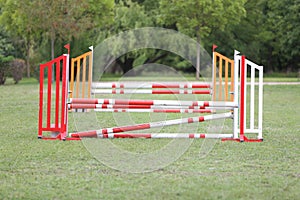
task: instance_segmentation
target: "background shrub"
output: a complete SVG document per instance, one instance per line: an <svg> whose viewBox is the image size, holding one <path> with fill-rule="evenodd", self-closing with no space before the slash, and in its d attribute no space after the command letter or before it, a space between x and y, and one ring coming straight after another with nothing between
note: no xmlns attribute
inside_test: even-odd
<svg viewBox="0 0 300 200"><path fill-rule="evenodd" d="M25 66L25 61L21 59L14 59L14 60L10 62L10 68L11 74L15 82L16 85L22 78L24 73L25 68L26 64Z"/></svg>

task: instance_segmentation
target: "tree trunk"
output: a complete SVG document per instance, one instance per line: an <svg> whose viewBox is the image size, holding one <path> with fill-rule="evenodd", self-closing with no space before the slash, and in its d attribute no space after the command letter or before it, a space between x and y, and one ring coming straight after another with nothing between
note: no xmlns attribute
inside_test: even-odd
<svg viewBox="0 0 300 200"><path fill-rule="evenodd" d="M123 70L123 74L127 76L134 76L135 74L135 72L133 70L133 66L134 58L127 58L123 64L122 68Z"/></svg>
<svg viewBox="0 0 300 200"><path fill-rule="evenodd" d="M55 53L54 49L55 41L55 33L52 33L51 36L51 58L53 61ZM53 65L52 74L52 82L54 82L55 78L55 72L54 67Z"/></svg>
<svg viewBox="0 0 300 200"><path fill-rule="evenodd" d="M30 57L30 52L31 44L30 37L28 37L25 41L26 57L26 73L28 78L30 78L30 61L29 63Z"/></svg>
<svg viewBox="0 0 300 200"><path fill-rule="evenodd" d="M121 58L120 58L116 60L119 65L121 68L123 72L123 75L130 76L134 76L135 74L134 70L133 69L132 71L133 67L134 58L129 57L128 58L126 54L124 57L124 62L122 62Z"/></svg>
<svg viewBox="0 0 300 200"><path fill-rule="evenodd" d="M5 81L6 81L5 74L3 71L0 71L0 85L4 85Z"/></svg>
<svg viewBox="0 0 300 200"><path fill-rule="evenodd" d="M197 34L197 53L196 68L196 79L199 80L200 76L200 52L201 54L200 49L200 35L198 31Z"/></svg>
<svg viewBox="0 0 300 200"><path fill-rule="evenodd" d="M30 78L30 64L29 60L30 56L30 45L28 46L26 52L27 50L26 55L26 63L27 73L27 77Z"/></svg>

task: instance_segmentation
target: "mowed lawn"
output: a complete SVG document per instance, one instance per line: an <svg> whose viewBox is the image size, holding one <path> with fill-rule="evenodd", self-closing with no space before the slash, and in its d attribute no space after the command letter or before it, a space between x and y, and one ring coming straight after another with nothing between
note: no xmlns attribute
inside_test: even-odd
<svg viewBox="0 0 300 200"><path fill-rule="evenodd" d="M106 166L93 157L82 141L45 141L37 139L39 85L33 80L25 79L17 85L10 84L0 87L0 199L281 199L300 199L300 85L294 85L264 86L264 121L263 126L264 142L258 143L223 142L217 140L212 150L204 157L200 157L199 152L204 140L195 140L184 154L174 162L164 168L149 173L131 173L118 171ZM116 140L119 145L125 144L129 145L128 149L134 151L144 143L153 145L166 144L160 140L152 141L140 139L135 147L136 140Z"/></svg>

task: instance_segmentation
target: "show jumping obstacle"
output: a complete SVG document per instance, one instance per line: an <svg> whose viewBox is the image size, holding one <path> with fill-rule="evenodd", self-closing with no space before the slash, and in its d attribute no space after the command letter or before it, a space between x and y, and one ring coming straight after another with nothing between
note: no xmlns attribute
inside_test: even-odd
<svg viewBox="0 0 300 200"><path fill-rule="evenodd" d="M91 98L91 88L92 78L93 58L93 46L89 47L90 51L85 53L75 58L71 58L71 72L70 87L70 91L72 91L70 94L70 98L74 98L73 97L77 98L81 97L82 98ZM75 71L76 73L76 82L75 81ZM74 87L75 83L76 83L76 88ZM79 92L80 88L82 90ZM86 84L86 80L88 80L87 82Z"/></svg>
<svg viewBox="0 0 300 200"><path fill-rule="evenodd" d="M92 83L92 76L93 50L71 60L71 70L70 91L68 90L69 76L69 54L63 55L51 61L40 66L40 90L39 125L38 138L42 139L79 140L84 137L103 138L219 138L223 140L229 140L251 142L259 142L263 140L262 134L263 78L263 68L248 60L244 56L240 56L239 52L235 51L234 56L234 61L228 58L215 51L216 46L213 47L212 80L212 84L202 83L185 83L181 84L167 83L145 83L138 88L135 83ZM68 131L68 111L73 110L85 110L88 109L100 112L138 112L171 113L210 113L208 115L154 122L125 126L71 133L69 138L67 135ZM217 120L233 118L233 130L231 134L181 133L125 133L127 132L182 124L197 123L207 121ZM165 100L145 100L123 99L90 99L90 94L193 94L212 95L212 101L187 101ZM48 137L43 135L43 132L53 132L57 133L57 137ZM258 134L256 138L250 139L244 135L249 133L253 133ZM56 75L55 84L52 85L51 80L52 70ZM48 70L48 81L44 81L45 70ZM250 73L250 82L247 81L247 73ZM228 111L224 113L216 113L217 110ZM247 93L248 84L250 87L250 94ZM258 83L255 75L258 70ZM80 89L82 96L78 95ZM70 98L68 101L68 93L70 93ZM75 82L75 72L76 74L76 85ZM60 77L63 78L60 84ZM254 89L258 87L258 92ZM47 87L43 86L47 83Z"/></svg>

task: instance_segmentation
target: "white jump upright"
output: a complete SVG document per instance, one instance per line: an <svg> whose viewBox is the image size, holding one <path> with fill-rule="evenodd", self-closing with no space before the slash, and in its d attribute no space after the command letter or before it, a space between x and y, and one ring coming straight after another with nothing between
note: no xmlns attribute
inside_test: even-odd
<svg viewBox="0 0 300 200"><path fill-rule="evenodd" d="M79 139L84 137L101 138L219 138L224 141L229 140L244 142L259 142L263 140L262 133L263 91L263 67L258 65L247 59L237 51L234 52L234 59L232 60L215 51L216 46L213 47L212 71L212 82L210 83L145 83L137 88L136 83L98 83L90 83L88 91L92 94L179 94L206 95L211 95L212 101L193 101L159 100L123 99L103 99L81 98L72 98L68 99L59 97L62 90L64 95L68 93L68 76L62 80L63 89L56 88L55 92L56 96L56 102L62 101L62 109L68 108L69 110L86 109L91 109L98 112L120 112L175 113L209 113L209 115L168 120L125 126L83 131L69 134L69 139ZM130 131L134 131L174 125L185 124L224 119L233 118L233 124L232 133L228 134L222 133L156 133L130 133ZM59 119L63 122L66 122L63 132L65 134L67 127L68 112L64 111L64 115ZM50 128L45 129L39 128L39 138L46 139L42 134L43 131L52 131ZM40 110L39 123L41 127L43 123L43 111ZM47 103L47 109L51 108L51 96ZM40 97L40 105L43 105L43 94ZM216 113L221 109L227 111L223 113ZM63 63L62 67L67 68L68 64ZM51 89L48 80L48 94ZM93 57L92 50L87 56ZM71 83L73 83L74 75L71 75ZM58 113L59 105L55 108L57 114ZM47 119L47 125L50 125L50 119ZM257 134L253 136L248 137L248 134ZM66 139L66 138L57 137L54 139ZM89 77L92 69L90 64ZM55 124L58 126L58 116ZM40 77L44 77L43 70ZM67 62L65 59L60 62ZM259 76L255 77L258 71ZM55 86L59 87L58 82Z"/></svg>
<svg viewBox="0 0 300 200"><path fill-rule="evenodd" d="M240 107L238 108L234 108L234 114L236 117L239 113L239 121L237 117L234 120L234 137L237 138L239 134L241 141L247 140L244 133L257 134L257 140L263 140L262 132L263 110L263 66L260 66L249 60L244 56L238 55L241 52L235 51L235 64L236 66L240 65L240 93L236 92L234 97L235 103L239 103ZM247 80L247 73L250 73L250 81ZM258 81L256 81L255 73L258 72ZM235 91L238 91L238 85L235 85ZM250 94L247 93L249 85L250 87ZM235 78L237 78L239 74L235 74ZM249 110L251 114L247 114L247 110ZM259 97L255 98L256 94Z"/></svg>

